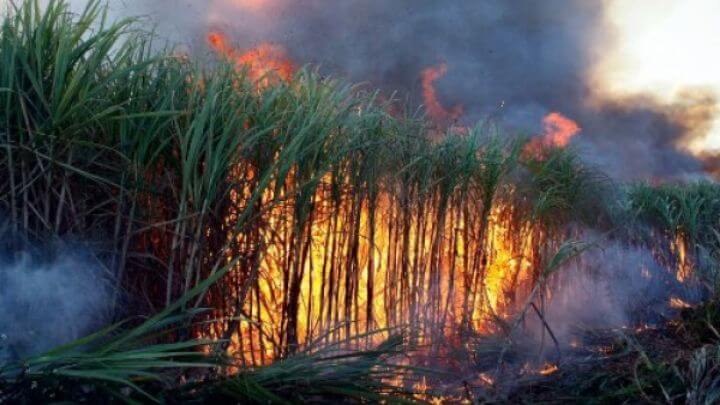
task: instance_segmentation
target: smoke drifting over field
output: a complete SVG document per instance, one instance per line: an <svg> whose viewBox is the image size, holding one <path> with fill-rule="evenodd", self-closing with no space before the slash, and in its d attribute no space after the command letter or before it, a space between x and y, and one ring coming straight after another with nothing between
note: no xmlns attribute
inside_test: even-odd
<svg viewBox="0 0 720 405"><path fill-rule="evenodd" d="M421 104L421 73L426 67L447 64L447 74L435 82L440 102L447 106L465 106L461 124L471 124L491 116L511 130L530 135L540 133L542 117L553 111L558 111L578 122L584 130L574 143L583 153L586 159L618 178L684 177L702 174L704 164L684 150L706 134L714 117L716 98L700 86L686 91L689 96L664 104L649 95L609 99L596 73L618 41L616 30L608 21L608 3L577 0L530 1L472 0L452 2L401 0L390 2L378 0L331 2L316 0L217 0L199 3L186 0L163 0L152 2L126 0L110 6L117 15L144 15L158 26L160 37L185 44L194 54L207 54L206 34L213 29L228 34L240 49L251 48L261 42L271 42L285 48L298 65L309 64L320 65L324 72L367 83L388 93L397 90L401 96L409 93L412 105Z"/></svg>
<svg viewBox="0 0 720 405"><path fill-rule="evenodd" d="M554 291L546 310L546 318L561 341L567 344L572 338L572 334L578 327L611 328L659 321L669 316L667 303L670 296L685 298L692 293L690 287L677 282L672 274L658 264L651 251L643 248L624 245L620 243L606 240L602 242L603 247L587 251L580 259L558 274ZM542 330L542 325L538 324L535 330Z"/></svg>
<svg viewBox="0 0 720 405"><path fill-rule="evenodd" d="M0 360L6 357L23 358L31 354L37 354L86 335L106 323L111 301L107 283L102 276L101 269L93 265L82 256L65 253L51 261L42 261L27 254L16 254L15 260L0 257L0 346Z"/></svg>

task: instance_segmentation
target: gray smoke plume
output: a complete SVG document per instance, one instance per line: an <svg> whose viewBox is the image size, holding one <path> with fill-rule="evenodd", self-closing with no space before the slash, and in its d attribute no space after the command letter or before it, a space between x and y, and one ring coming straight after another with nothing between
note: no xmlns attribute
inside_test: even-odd
<svg viewBox="0 0 720 405"><path fill-rule="evenodd" d="M668 270L657 264L651 253L645 249L608 241L602 247L587 252L575 263L562 271L558 276L547 307L546 319L558 335L567 338L572 332L572 328L579 325L595 328L615 328L655 319L666 314L671 293L668 289L668 278L672 277Z"/></svg>
<svg viewBox="0 0 720 405"><path fill-rule="evenodd" d="M461 123L469 125L492 115L509 130L532 135L540 132L542 116L552 111L559 111L578 122L584 130L574 143L587 160L618 178L686 177L703 173L702 162L677 149L676 143L693 130L685 127L685 115L697 109L698 105L661 107L649 100L638 99L630 103L607 102L590 106L591 86L588 73L615 41L613 29L606 23L604 2L580 0L464 0L449 2L426 0L357 0L335 1L311 0L213 0L200 2L187 0L123 0L110 3L112 12L118 16L145 15L149 24L157 24L159 36L172 42L185 44L195 55L209 55L205 37L209 30L219 30L230 36L239 48L246 49L267 41L283 46L297 63L319 65L324 72L356 81L366 82L389 93L409 94L412 104L421 105L419 73L426 67L447 62L447 75L436 83L441 101L446 106L464 104L466 113ZM86 2L74 0L76 9Z"/></svg>
<svg viewBox="0 0 720 405"><path fill-rule="evenodd" d="M102 272L101 268L82 255L65 253L51 260L41 260L33 255L20 253L10 260L0 260L0 359L21 359L27 356L44 352L58 345L72 341L88 334L108 321L111 301L107 281Z"/></svg>
<svg viewBox="0 0 720 405"><path fill-rule="evenodd" d="M598 247L591 249L553 276L550 286L551 292L547 298L544 317L562 345L566 345L585 330L598 329L609 329L647 325L657 326L677 315L679 308L674 308L669 304L673 298L689 304L696 303L702 295L702 287L694 282L678 282L674 269L658 263L656 256L647 248L629 245L621 241L604 239L598 243ZM530 316L531 329L537 334L545 328L536 317Z"/></svg>

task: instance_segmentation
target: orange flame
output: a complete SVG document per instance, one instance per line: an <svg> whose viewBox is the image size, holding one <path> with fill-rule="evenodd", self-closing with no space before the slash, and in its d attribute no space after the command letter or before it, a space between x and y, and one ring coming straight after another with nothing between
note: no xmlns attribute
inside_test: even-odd
<svg viewBox="0 0 720 405"><path fill-rule="evenodd" d="M270 0L231 0L231 4L239 8L258 10L263 8L267 6Z"/></svg>
<svg viewBox="0 0 720 405"><path fill-rule="evenodd" d="M692 275L693 271L693 263L688 254L687 241L682 233L678 233L671 245L671 250L676 254L678 262L677 265L676 279L682 283L686 282Z"/></svg>
<svg viewBox="0 0 720 405"><path fill-rule="evenodd" d="M479 380L482 384L486 385L491 386L495 385L495 380L493 377L486 373L480 373L479 376Z"/></svg>
<svg viewBox="0 0 720 405"><path fill-rule="evenodd" d="M229 44L227 36L219 32L210 32L207 37L207 41L211 48L220 55L233 61L240 68L246 69L250 79L254 82L263 82L263 84L269 84L268 79L272 77L285 81L289 80L295 71L295 67L292 61L288 57L284 48L276 44L268 43L261 43L256 47L244 52L240 52Z"/></svg>
<svg viewBox="0 0 720 405"><path fill-rule="evenodd" d="M579 133L581 129L578 124L574 121L557 112L554 112L547 115L543 120L543 126L544 130L543 141L546 145L563 148L567 146L572 138Z"/></svg>
<svg viewBox="0 0 720 405"><path fill-rule="evenodd" d="M553 374L559 371L559 367L557 365L548 363L548 364L543 365L545 366L539 370L539 374L544 376L548 376Z"/></svg>
<svg viewBox="0 0 720 405"><path fill-rule="evenodd" d="M683 309L690 308L693 306L692 305L680 298L676 297L671 297L669 301L669 306L674 309Z"/></svg>
<svg viewBox="0 0 720 405"><path fill-rule="evenodd" d="M571 139L581 131L581 127L573 120L557 112L551 112L543 118L543 134L539 137L534 138L525 148L525 154L540 158L543 156L543 150L549 148L564 148L570 143Z"/></svg>
<svg viewBox="0 0 720 405"><path fill-rule="evenodd" d="M447 74L447 65L443 63L437 66L429 67L423 70L421 76L423 96L426 111L429 117L436 123L440 125L446 125L460 118L464 112L464 107L459 104L454 106L448 110L440 103L435 86L435 82Z"/></svg>

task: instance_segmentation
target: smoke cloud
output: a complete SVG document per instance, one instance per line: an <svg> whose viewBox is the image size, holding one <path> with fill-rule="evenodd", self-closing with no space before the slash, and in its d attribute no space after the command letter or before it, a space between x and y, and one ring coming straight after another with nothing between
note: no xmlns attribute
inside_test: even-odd
<svg viewBox="0 0 720 405"><path fill-rule="evenodd" d="M704 290L700 284L677 281L675 270L658 262L657 255L647 248L601 237L597 242L599 246L584 253L577 259L565 266L550 279L550 293L546 299L544 317L562 346L568 345L588 330L611 329L649 325L658 326L677 315L678 308L673 308L671 304L673 298L689 304L700 301ZM540 320L531 313L529 320L533 333L539 335L544 328ZM596 238L598 234L589 230L586 236Z"/></svg>
<svg viewBox="0 0 720 405"><path fill-rule="evenodd" d="M682 144L710 120L695 113L699 109L713 109L716 100L704 99L664 107L650 98L637 97L632 100L615 101L599 100L592 75L618 40L616 30L607 22L608 3L579 0L516 1L488 0L468 0L449 2L406 0L359 0L330 2L319 0L215 0L204 2L185 0L124 0L110 4L117 16L142 15L157 25L160 36L174 43L183 43L195 54L208 55L205 37L209 30L219 30L230 36L240 48L249 48L267 41L283 46L297 63L319 65L325 72L378 87L389 93L409 94L412 105L421 105L421 72L428 67L446 63L447 75L436 82L439 99L445 106L464 105L465 114L460 123L470 125L491 115L510 131L532 135L540 133L542 116L557 110L578 122L584 130L574 143L588 161L618 178L664 178L703 175L703 163L688 153ZM85 2L75 0L77 8Z"/></svg>
<svg viewBox="0 0 720 405"><path fill-rule="evenodd" d="M107 280L103 275L101 268L82 255L66 252L51 260L42 260L28 253L17 253L13 259L0 259L0 358L20 359L30 355L41 353L61 344L66 343L86 335L104 324L108 320L111 300Z"/></svg>
<svg viewBox="0 0 720 405"><path fill-rule="evenodd" d="M629 246L615 242L605 241L602 247L587 252L575 263L562 271L554 282L553 293L549 300L546 319L558 335L567 338L572 334L572 328L579 326L598 328L614 328L651 321L659 321L667 314L669 297L673 295L668 286L673 284L673 274L658 264L650 251L642 248Z"/></svg>

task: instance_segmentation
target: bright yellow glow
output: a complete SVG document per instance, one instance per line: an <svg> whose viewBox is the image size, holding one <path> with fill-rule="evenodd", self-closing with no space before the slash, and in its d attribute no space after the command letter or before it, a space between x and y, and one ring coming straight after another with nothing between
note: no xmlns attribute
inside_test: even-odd
<svg viewBox="0 0 720 405"><path fill-rule="evenodd" d="M269 0L231 0L227 2L234 6L239 8L244 9L258 10L264 7L268 6Z"/></svg>
<svg viewBox="0 0 720 405"><path fill-rule="evenodd" d="M602 61L593 73L597 82L601 97L619 97L643 94L648 95L665 104L682 101L680 93L688 89L702 90L714 95L720 95L720 0L609 0L606 11L608 21L616 31L615 47L605 54ZM697 153L720 149L720 117L716 117L712 127L705 136L686 146L690 150Z"/></svg>

